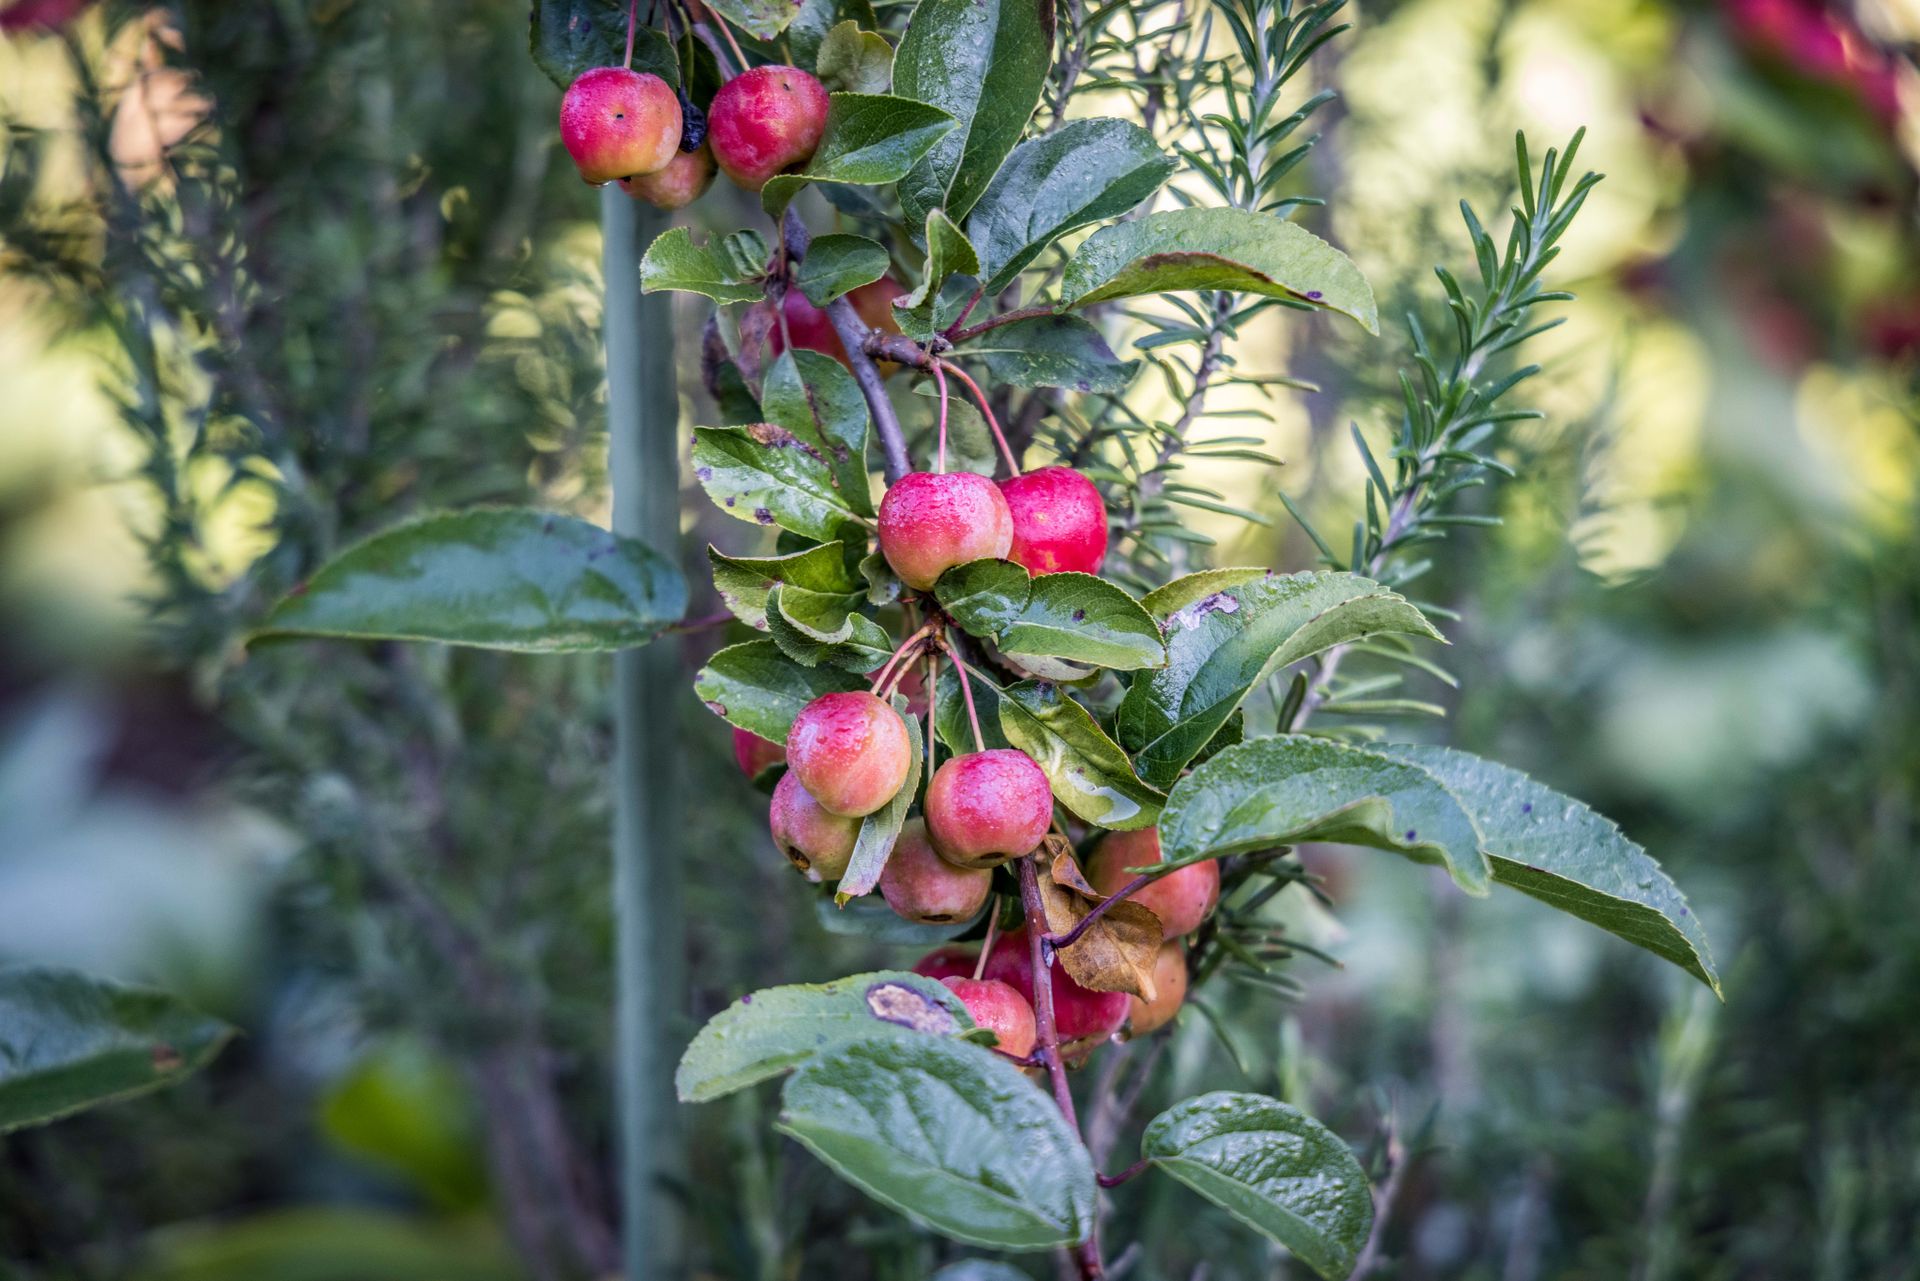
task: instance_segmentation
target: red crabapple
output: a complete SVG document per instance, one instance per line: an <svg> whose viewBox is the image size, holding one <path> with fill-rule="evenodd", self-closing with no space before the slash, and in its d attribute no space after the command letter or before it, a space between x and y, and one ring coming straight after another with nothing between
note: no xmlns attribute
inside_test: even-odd
<svg viewBox="0 0 1920 1281"><path fill-rule="evenodd" d="M1052 822L1053 800L1049 780L1027 753L1008 748L985 751L952 758L938 768L927 789L924 808L928 831L941 858L963 867L989 868L1033 852Z"/></svg>
<svg viewBox="0 0 1920 1281"><path fill-rule="evenodd" d="M960 868L939 857L928 839L923 819L911 819L903 826L878 882L879 891L896 914L908 920L931 924L965 921L977 914L986 902L992 883L991 870Z"/></svg>
<svg viewBox="0 0 1920 1281"><path fill-rule="evenodd" d="M1192 864L1153 880L1131 895L1128 901L1143 904L1161 920L1164 938L1173 939L1192 932L1216 910L1220 891L1220 874L1217 860ZM1099 841L1087 862L1086 873L1092 886L1106 896L1115 893L1135 877L1127 868L1148 866L1162 861L1163 857L1157 828L1110 833Z"/></svg>
<svg viewBox="0 0 1920 1281"><path fill-rule="evenodd" d="M999 1050L1014 1057L1024 1058L1032 1053L1038 1038L1033 1008L1024 996L1007 982L990 979L975 980L959 977L946 977L940 981L957 995L977 1025L995 1032Z"/></svg>
<svg viewBox="0 0 1920 1281"><path fill-rule="evenodd" d="M792 66L755 66L726 82L715 95L708 110L709 138L718 167L741 187L758 192L772 176L806 163L813 155L824 132L829 103L829 93L815 77Z"/></svg>
<svg viewBox="0 0 1920 1281"><path fill-rule="evenodd" d="M951 977L961 977L970 978L974 973L978 960L978 947L967 944L946 944L926 954L912 968L912 972L929 978L940 979Z"/></svg>
<svg viewBox="0 0 1920 1281"><path fill-rule="evenodd" d="M734 754L741 772L749 779L755 779L772 766L785 761L786 755L784 747L736 726L732 732Z"/></svg>
<svg viewBox="0 0 1920 1281"><path fill-rule="evenodd" d="M676 157L684 120L677 95L660 77L620 67L598 67L584 73L565 91L560 108L560 132L565 146L585 181L597 185L637 174L651 174L663 169Z"/></svg>
<svg viewBox="0 0 1920 1281"><path fill-rule="evenodd" d="M1188 973L1184 948L1179 941L1170 941L1162 944L1156 955L1152 971L1156 992L1155 999L1150 1003L1136 996L1129 996L1129 1025L1132 1036L1143 1036L1157 1030L1172 1020L1184 1002L1188 986Z"/></svg>
<svg viewBox="0 0 1920 1281"><path fill-rule="evenodd" d="M1109 542L1106 507L1098 489L1082 474L1066 466L1051 466L999 482L1014 521L1010 558L1036 575L1059 572L1098 573Z"/></svg>
<svg viewBox="0 0 1920 1281"><path fill-rule="evenodd" d="M1005 498L990 479L970 472L935 473L917 472L904 476L888 488L880 506L878 521L879 547L890 566L908 586L921 591L930 589L946 569L976 559L1006 557L1012 543L1013 523Z"/></svg>
<svg viewBox="0 0 1920 1281"><path fill-rule="evenodd" d="M826 311L816 307L798 289L788 288L783 299L787 333L796 348L818 352L850 367L846 350ZM893 299L909 292L889 276L853 289L846 295L858 316L871 328L895 335L902 333L891 304ZM768 350L773 357L785 350L786 343L777 322L768 328ZM880 361L877 365L884 374L898 369L896 362Z"/></svg>
<svg viewBox="0 0 1920 1281"><path fill-rule="evenodd" d="M663 210L679 209L699 198L710 186L716 173L710 149L704 145L691 152L678 151L665 167L653 172L622 178L619 183L629 195L646 201Z"/></svg>
<svg viewBox="0 0 1920 1281"><path fill-rule="evenodd" d="M792 770L782 776L772 795L769 812L770 831L777 847L810 882L837 881L847 869L861 825L859 820L829 813L806 791Z"/></svg>
<svg viewBox="0 0 1920 1281"><path fill-rule="evenodd" d="M904 724L896 710L870 692L854 691L827 693L805 705L788 732L787 751L790 772L798 776L802 786L829 812L855 818L875 812L891 800L905 783L911 763L911 744Z"/></svg>
<svg viewBox="0 0 1920 1281"><path fill-rule="evenodd" d="M1056 960L1051 969L1051 988L1056 1029L1063 1045L1081 1053L1113 1034L1127 1019L1129 998L1126 993L1093 991L1078 984ZM988 959L983 977L998 979L1010 985L1031 1004L1035 993L1027 925L1000 937Z"/></svg>

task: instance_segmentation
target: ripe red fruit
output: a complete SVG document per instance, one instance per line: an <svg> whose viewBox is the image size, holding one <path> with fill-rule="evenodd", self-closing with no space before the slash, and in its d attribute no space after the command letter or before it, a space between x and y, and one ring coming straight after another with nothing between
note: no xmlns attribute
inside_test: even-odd
<svg viewBox="0 0 1920 1281"><path fill-rule="evenodd" d="M1035 574L1062 572L1098 573L1109 541L1105 502L1092 482L1072 468L1053 465L999 482L1013 520L1013 537L1009 557Z"/></svg>
<svg viewBox="0 0 1920 1281"><path fill-rule="evenodd" d="M1084 1052L1119 1029L1127 1017L1129 997L1124 993L1096 991L1080 986L1057 961L1051 968L1051 989L1057 1033L1069 1053ZM1026 925L999 938L985 968L983 977L998 979L1008 984L1032 1004L1035 990Z"/></svg>
<svg viewBox="0 0 1920 1281"><path fill-rule="evenodd" d="M788 333L796 348L824 354L850 367L847 352L826 311L816 307L798 290L789 288L782 301ZM871 328L894 334L902 333L891 305L893 299L909 292L890 276L850 290L847 296L857 314ZM778 356L787 345L776 322L768 328L768 349L771 356ZM893 362L878 362L882 372L891 372L899 367Z"/></svg>
<svg viewBox="0 0 1920 1281"><path fill-rule="evenodd" d="M619 67L599 67L585 72L567 88L560 107L560 130L563 142L585 181L598 185L635 174L650 174L665 168L676 157L684 123L677 95L660 77Z"/></svg>
<svg viewBox="0 0 1920 1281"><path fill-rule="evenodd" d="M919 472L907 474L887 490L877 517L879 546L887 562L906 585L919 590L929 590L946 569L971 560L1006 556L1012 542L1012 518L1005 499L990 479L970 472L935 473Z"/></svg>
<svg viewBox="0 0 1920 1281"><path fill-rule="evenodd" d="M679 209L699 198L711 186L716 172L710 149L704 145L692 152L677 151L664 167L654 172L623 178L619 182L629 195L665 210Z"/></svg>
<svg viewBox="0 0 1920 1281"><path fill-rule="evenodd" d="M968 869L955 866L939 856L928 839L923 820L915 818L904 824L877 886L886 901L896 914L908 920L932 924L970 920L984 905L991 889L992 873L985 869Z"/></svg>
<svg viewBox="0 0 1920 1281"><path fill-rule="evenodd" d="M912 972L929 978L944 979L951 977L971 978L978 961L978 947L966 944L947 944L928 953L912 967Z"/></svg>
<svg viewBox="0 0 1920 1281"><path fill-rule="evenodd" d="M801 785L830 813L858 818L878 810L896 795L906 780L911 762L911 745L905 725L893 708L869 692L834 692L816 698L800 711L788 733L787 750L790 773L798 776Z"/></svg>
<svg viewBox="0 0 1920 1281"><path fill-rule="evenodd" d="M1014 987L1003 981L989 979L975 980L959 977L946 977L940 981L957 995L977 1025L994 1032L998 1040L998 1049L1010 1055L1023 1058L1033 1052L1037 1037L1035 1017L1031 1004Z"/></svg>
<svg viewBox="0 0 1920 1281"><path fill-rule="evenodd" d="M1180 942L1172 941L1163 944L1156 955L1152 972L1156 989L1155 999L1149 1003L1136 996L1129 996L1129 1027L1132 1036L1143 1036L1157 1030L1172 1020L1184 1002L1188 987L1188 973L1184 948Z"/></svg>
<svg viewBox="0 0 1920 1281"><path fill-rule="evenodd" d="M791 66L762 66L748 70L726 82L715 95L708 110L709 138L718 167L740 186L757 192L772 176L805 163L813 156L824 131L830 96L814 76Z"/></svg>
<svg viewBox="0 0 1920 1281"><path fill-rule="evenodd" d="M1148 883L1129 897L1128 901L1143 904L1162 921L1163 937L1170 940L1192 932L1216 909L1220 891L1220 873L1217 861L1210 860L1179 869ZM1164 861L1157 829L1110 833L1101 839L1086 863L1087 880L1103 894L1112 895L1134 878L1128 867L1141 867Z"/></svg>
<svg viewBox="0 0 1920 1281"><path fill-rule="evenodd" d="M785 747L743 729L734 728L732 732L734 753L741 772L749 779L756 779L768 768L786 760Z"/></svg>
<svg viewBox="0 0 1920 1281"><path fill-rule="evenodd" d="M769 825L776 846L811 882L837 881L847 869L861 823L857 820L828 813L806 790L791 770L777 784L770 802Z"/></svg>
<svg viewBox="0 0 1920 1281"><path fill-rule="evenodd" d="M927 790L924 809L929 835L941 857L962 867L989 868L1033 852L1045 835L1052 821L1053 801L1049 779L1029 755L1016 749L996 749L952 758L938 768Z"/></svg>

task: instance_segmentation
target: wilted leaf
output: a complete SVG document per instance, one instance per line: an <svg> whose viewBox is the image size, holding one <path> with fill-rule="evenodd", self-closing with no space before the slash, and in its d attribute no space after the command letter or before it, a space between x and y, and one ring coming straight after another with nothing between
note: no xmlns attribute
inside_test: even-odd
<svg viewBox="0 0 1920 1281"><path fill-rule="evenodd" d="M1074 980L1088 989L1129 993L1149 1002L1158 994L1153 977L1154 963L1163 940L1162 922L1150 909L1129 899L1109 907L1078 939L1055 954ZM1048 861L1048 873L1037 878L1049 932L1059 936L1069 933L1105 898L1087 882L1074 858L1069 843L1057 836L1047 837L1038 855Z"/></svg>

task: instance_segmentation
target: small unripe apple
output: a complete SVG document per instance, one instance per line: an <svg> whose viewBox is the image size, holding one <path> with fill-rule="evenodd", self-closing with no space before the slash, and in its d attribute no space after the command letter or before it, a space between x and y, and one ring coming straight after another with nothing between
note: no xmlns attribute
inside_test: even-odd
<svg viewBox="0 0 1920 1281"><path fill-rule="evenodd" d="M710 150L703 146L691 152L679 151L661 170L620 179L620 183L630 196L644 200L663 210L679 209L699 198L710 187L716 172Z"/></svg>
<svg viewBox="0 0 1920 1281"><path fill-rule="evenodd" d="M890 907L903 919L930 924L969 921L984 905L991 890L992 874L990 870L961 868L938 856L928 838L924 821L915 817L903 825L877 886Z"/></svg>
<svg viewBox="0 0 1920 1281"><path fill-rule="evenodd" d="M1221 882L1218 861L1210 860L1190 865L1155 879L1128 897L1128 901L1144 905L1161 920L1164 938L1171 940L1192 932L1213 913L1218 903ZM1086 874L1092 886L1106 896L1117 892L1135 877L1127 868L1146 866L1164 861L1157 827L1135 831L1113 832L1102 838L1087 861Z"/></svg>
<svg viewBox="0 0 1920 1281"><path fill-rule="evenodd" d="M1126 993L1093 991L1078 984L1057 961L1051 966L1051 989L1056 1030L1068 1055L1083 1053L1118 1030L1127 1017L1129 998ZM1026 924L998 939L982 975L1008 984L1032 1004L1035 990Z"/></svg>
<svg viewBox="0 0 1920 1281"><path fill-rule="evenodd" d="M808 793L791 770L775 786L769 809L769 826L776 846L808 880L817 883L840 880L849 863L861 825L859 820L829 813Z"/></svg>
<svg viewBox="0 0 1920 1281"><path fill-rule="evenodd" d="M660 77L620 67L601 67L588 70L571 84L562 99L559 132L584 181L598 185L633 175L654 173L665 168L676 157L684 123L677 95Z"/></svg>
<svg viewBox="0 0 1920 1281"><path fill-rule="evenodd" d="M1053 800L1049 780L1032 758L1024 752L1008 747L951 758L937 769L926 792L924 811L933 846L944 859L964 868L989 868L1033 852L1052 822Z"/></svg>
<svg viewBox="0 0 1920 1281"><path fill-rule="evenodd" d="M959 977L946 977L940 981L957 995L976 1024L995 1033L1000 1051L1021 1059L1032 1053L1038 1038L1032 1004L1013 987L1004 981L989 979L975 980Z"/></svg>
<svg viewBox="0 0 1920 1281"><path fill-rule="evenodd" d="M893 708L869 692L851 691L824 694L803 707L788 733L787 753L790 772L798 776L802 786L829 812L855 818L872 813L891 800L905 783L911 763L911 744L905 725Z"/></svg>
<svg viewBox="0 0 1920 1281"><path fill-rule="evenodd" d="M970 944L946 944L926 954L912 968L912 972L929 978L944 979L951 977L971 978L978 963L978 947Z"/></svg>
<svg viewBox="0 0 1920 1281"><path fill-rule="evenodd" d="M734 753L741 773L749 779L757 779L763 772L786 759L785 747L745 730L735 727L732 732Z"/></svg>
<svg viewBox="0 0 1920 1281"><path fill-rule="evenodd" d="M885 559L904 583L917 590L928 590L948 568L977 559L1006 557L1012 541L1012 518L1000 489L989 479L971 472L909 473L887 489L879 509L878 542Z"/></svg>
<svg viewBox="0 0 1920 1281"><path fill-rule="evenodd" d="M1179 941L1170 941L1162 944L1155 958L1152 973L1156 990L1155 999L1150 1003L1136 996L1129 996L1129 1025L1132 1036L1143 1036L1157 1030L1172 1020L1184 1002L1188 986L1188 972L1184 947Z"/></svg>
<svg viewBox="0 0 1920 1281"><path fill-rule="evenodd" d="M1065 466L1050 466L999 482L1013 521L1013 537L1008 557L1036 575L1059 572L1099 573L1108 544L1107 510L1098 489L1080 472Z"/></svg>
<svg viewBox="0 0 1920 1281"><path fill-rule="evenodd" d="M796 348L821 353L850 368L847 351L827 312L814 306L798 289L788 288L782 304L786 320L786 332ZM868 327L896 335L902 332L891 305L893 299L909 292L889 276L853 289L846 295L856 313ZM770 355L778 356L787 346L779 326L776 322L767 330ZM879 361L877 365L884 374L898 369L896 362Z"/></svg>
<svg viewBox="0 0 1920 1281"><path fill-rule="evenodd" d="M709 138L718 167L743 188L758 192L772 176L804 164L812 157L824 133L830 95L817 78L792 66L755 66L726 82L715 95L708 110Z"/></svg>

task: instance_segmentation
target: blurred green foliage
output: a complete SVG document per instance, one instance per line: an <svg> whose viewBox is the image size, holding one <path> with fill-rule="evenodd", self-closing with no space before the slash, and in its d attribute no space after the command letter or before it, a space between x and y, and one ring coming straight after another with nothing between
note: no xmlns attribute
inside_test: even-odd
<svg viewBox="0 0 1920 1281"><path fill-rule="evenodd" d="M31 1279L569 1276L605 1267L608 1193L607 664L396 646L295 645L239 657L233 638L333 548L424 508L532 501L605 519L594 204L554 147L554 91L526 57L524 3L181 5L162 28L126 5L0 48L0 103L11 122L0 179L0 693L0 952L168 983L248 1032L202 1080L0 1143L0 1275ZM1837 59L1811 4L1409 0L1361 7L1357 29L1319 54L1318 76L1342 91L1308 181L1392 314L1434 302L1427 264L1466 260L1451 201L1502 209L1510 130L1592 128L1583 158L1608 171L1558 267L1580 293L1534 392L1550 421L1515 429L1502 456L1522 472L1488 508L1508 525L1450 541L1425 593L1452 606L1460 689L1408 689L1449 707L1458 744L1517 765L1616 818L1688 887L1723 953L1724 1007L1645 957L1508 895L1467 910L1444 884L1380 856L1310 850L1336 913L1288 905L1288 925L1345 963L1300 962L1301 1000L1228 987L1156 1045L1106 1060L1124 1082L1151 1059L1143 1107L1206 1088L1263 1089L1310 1104L1383 1172L1399 1152L1383 1274L1404 1278L1903 1278L1920 1276L1920 893L1909 866L1920 835L1920 442L1914 376L1920 317L1911 142L1920 122L1904 53L1920 31L1899 4L1863 4ZM922 1278L946 1256L768 1132L766 1096L747 1095L697 1112L687 1201L703 1276ZM913 959L825 933L777 856L721 728L687 699L685 738L691 983L687 1028L745 988ZM1266 430L1287 491L1325 529L1351 526L1363 484L1346 426L1388 427L1396 343L1258 326L1240 349L1248 371L1313 379ZM1169 1183L1121 1188L1111 1249L1155 1241L1136 1278L1291 1276L1252 1235ZM1205 478L1275 523L1205 525L1241 563L1311 564L1263 472L1222 462ZM165 156L145 148L129 103L183 124ZM721 229L749 224L747 204L716 193L700 214ZM1136 1130L1108 1126L1113 1168L1131 1159Z"/></svg>

